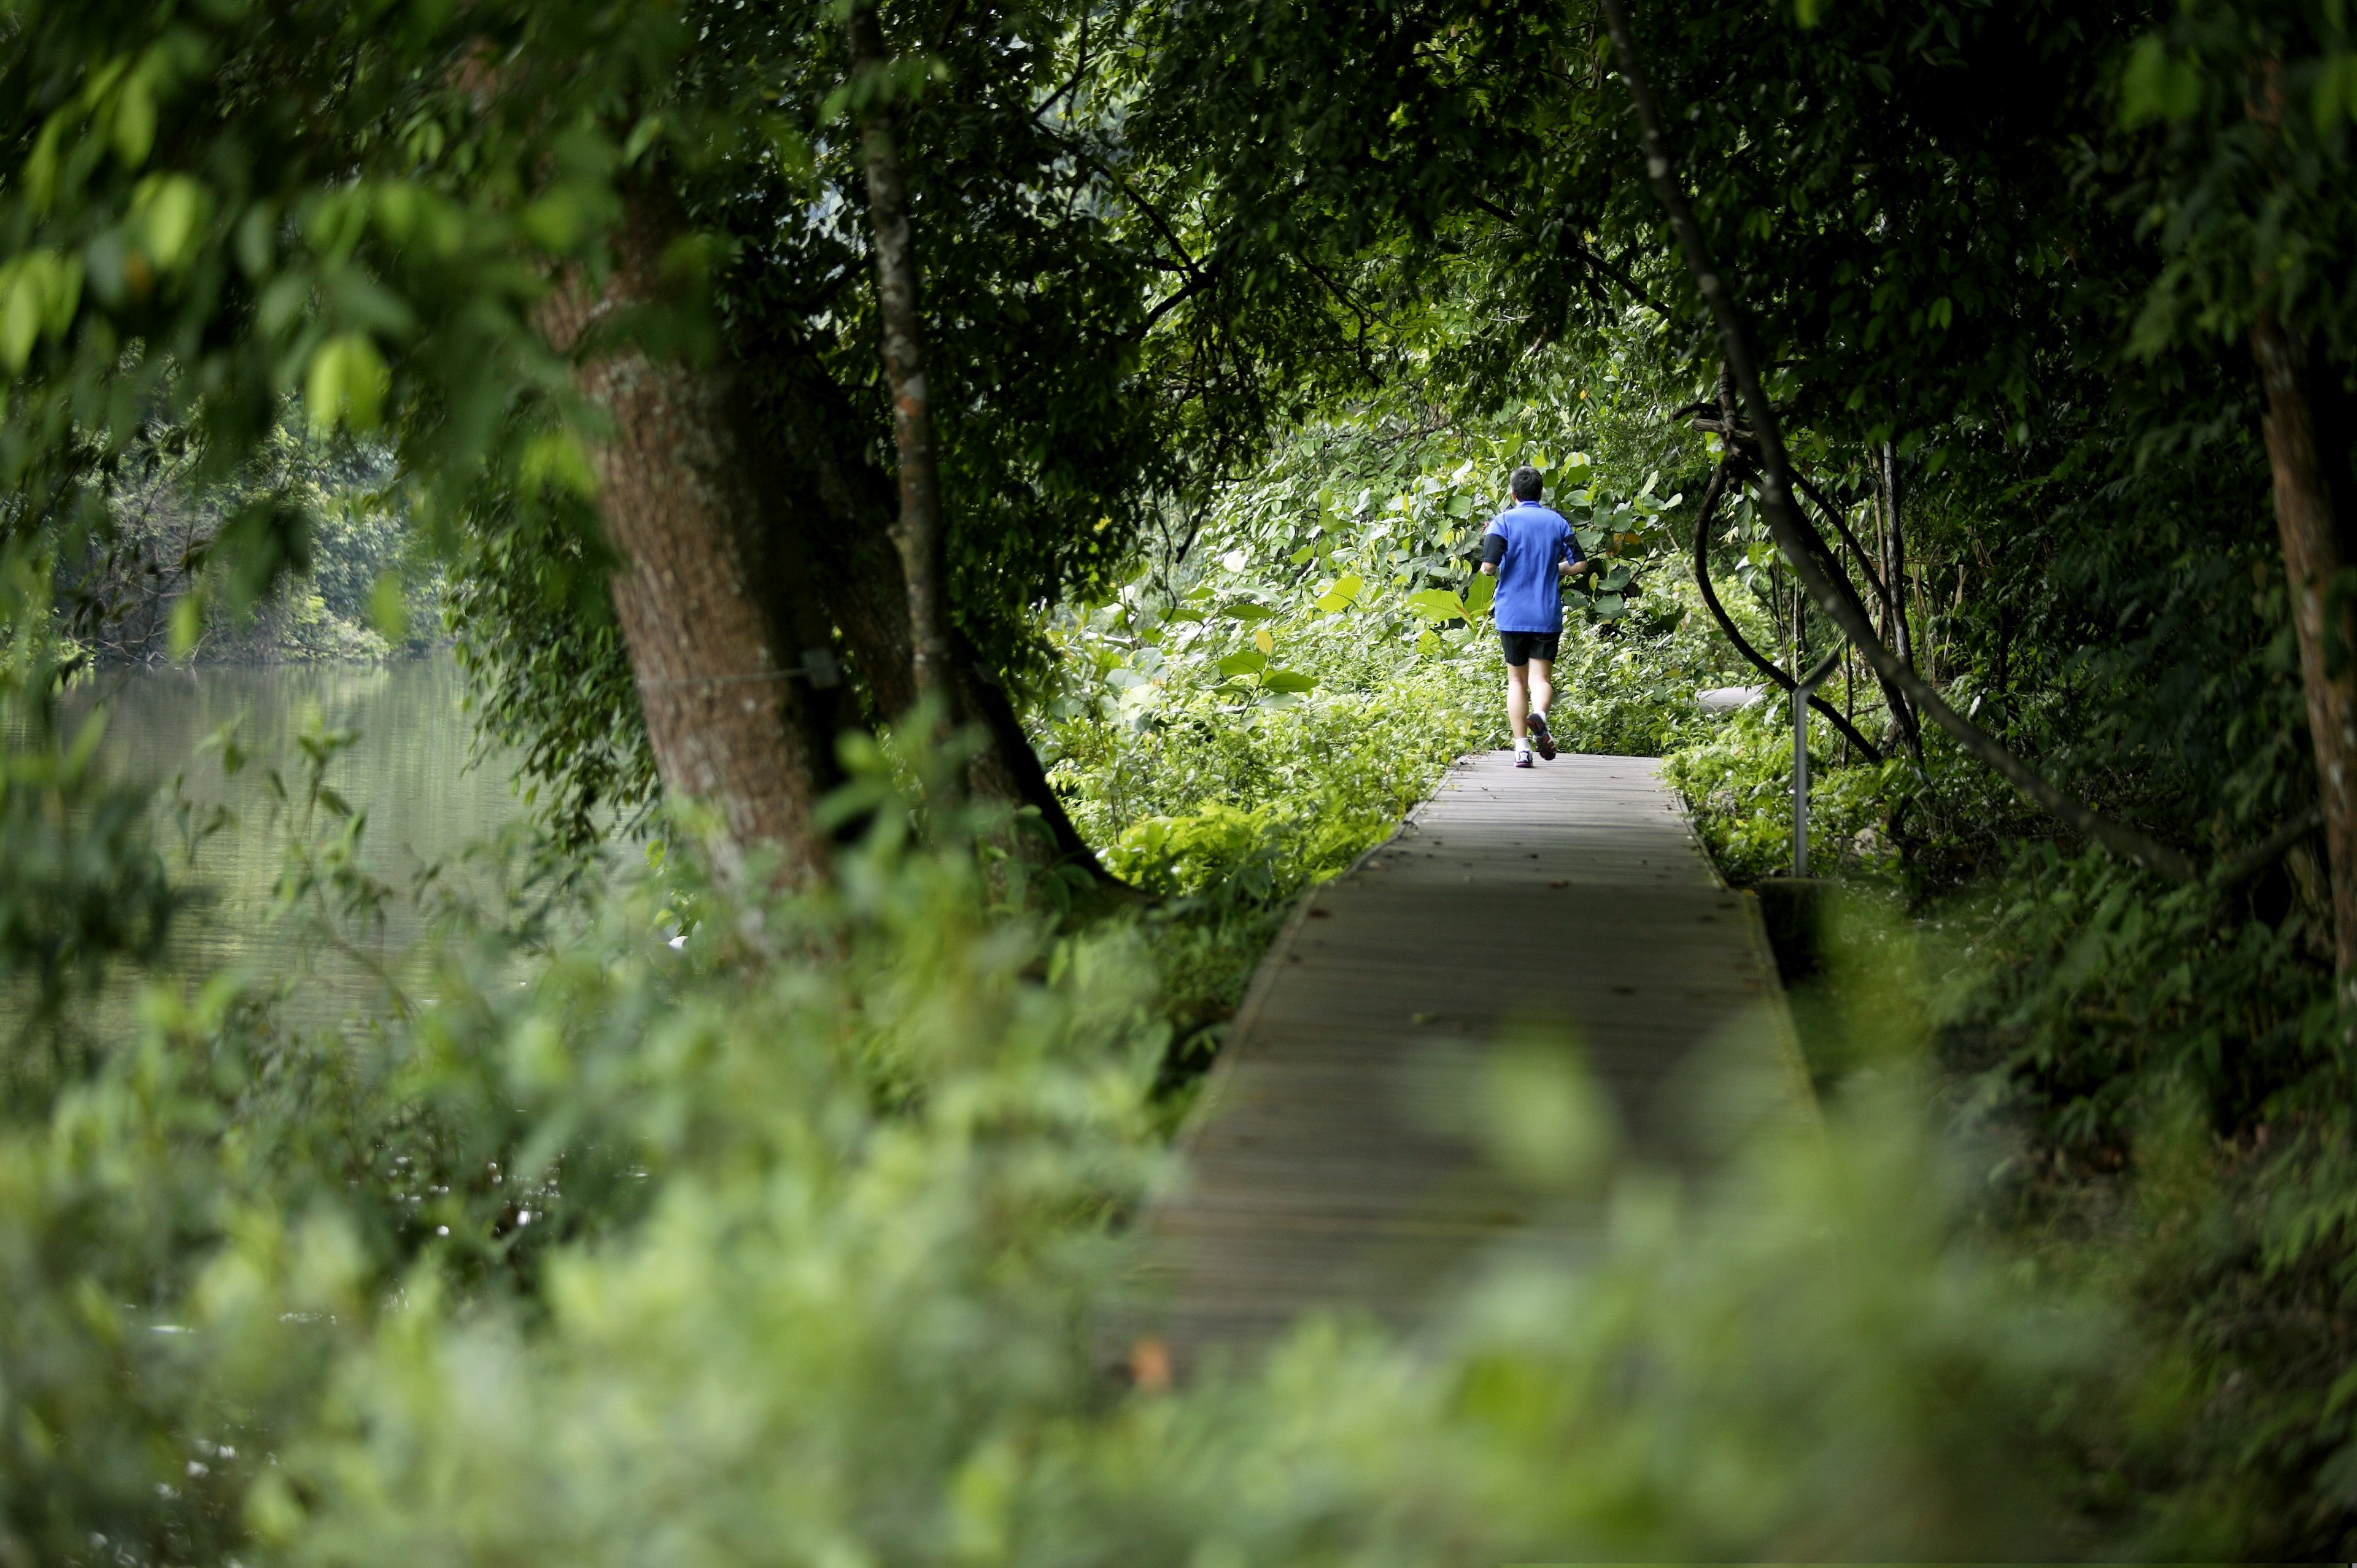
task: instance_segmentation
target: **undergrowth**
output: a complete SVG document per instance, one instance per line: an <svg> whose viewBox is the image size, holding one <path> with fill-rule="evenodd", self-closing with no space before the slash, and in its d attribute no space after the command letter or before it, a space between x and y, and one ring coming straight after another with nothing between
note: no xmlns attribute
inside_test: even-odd
<svg viewBox="0 0 2357 1568"><path fill-rule="evenodd" d="M1721 1182L1678 1187L1626 1151L1571 1040L1508 1040L1482 1066L1462 1124L1537 1214L1582 1215L1595 1246L1471 1277L1412 1347L1364 1321L1310 1316L1263 1364L1213 1368L1181 1389L1120 1385L1096 1315L1132 1265L1128 1222L1164 1181L1191 1079L1289 899L1376 842L1457 755L1502 739L1498 672L1462 557L1481 510L1471 458L1373 443L1391 491L1282 470L1208 533L1200 554L1053 627L1070 679L1049 708L1054 776L1111 865L1159 900L1088 920L1025 907L974 853L1003 823L912 809L952 757L854 747L853 804L873 811L828 888L777 898L705 880L692 854L624 869L511 843L499 897L445 908L364 1015L329 1032L296 1026L273 976L158 968L179 903L127 795L66 736L18 725L0 785L16 884L0 951L16 1008L0 1127L0 1560L368 1565L432 1560L1426 1563L1553 1559L2318 1555L2347 1541L2352 1457L2350 1028L2319 989L2316 907L2298 862L2222 900L2038 840L1963 897L1912 874L1926 834L1973 813L1974 779L1934 746L1928 774L1820 756L1820 862L1859 888L1818 987L1795 998L1826 1068L1824 1126L1792 1137L1762 1117ZM1674 566L1675 507L1561 453L1563 499L1629 569L1610 606L1577 605L1565 641L1557 728L1578 749L1664 755L1731 877L1779 868L1790 738L1775 708L1708 718L1693 693L1739 679ZM362 823L322 791L323 736L294 799L276 930L290 967L396 897L358 871ZM74 999L127 978L143 999L131 1026L93 1030Z"/></svg>
<svg viewBox="0 0 2357 1568"><path fill-rule="evenodd" d="M934 812L927 844L898 782L945 778L951 758L878 752L854 788L877 811L828 888L776 898L704 880L689 854L595 886L447 912L380 1006L326 1038L287 1030L263 975L145 973L143 1022L0 1114L1 1316L0 1541L22 1561L314 1564L685 1561L1466 1563L1559 1557L2050 1556L2141 1539L2089 1524L2064 1484L2075 1451L2149 1444L2182 1425L2181 1401L2153 1397L2146 1353L2098 1296L2028 1282L1973 1229L1973 1163L1929 1132L1902 1074L1847 1097L1823 1133L1727 1104L1717 1125L1755 1127L1726 1183L1685 1191L1615 1155L1621 1137L1569 1040L1522 1036L1482 1069L1464 1122L1532 1211L1606 1216L1594 1249L1472 1277L1419 1344L1330 1316L1306 1319L1262 1366L1215 1367L1180 1390L1110 1383L1092 1315L1131 1265L1125 1220L1173 1168L1150 1091L1170 1041L1152 927L1125 916L1080 931L1006 901L974 849L998 826L982 815ZM294 824L280 929L289 947L327 938L368 905L316 874L353 826L331 809ZM104 781L26 764L5 781L73 805ZM135 835L84 872L135 890L156 866ZM138 948L107 937L106 963L139 965Z"/></svg>

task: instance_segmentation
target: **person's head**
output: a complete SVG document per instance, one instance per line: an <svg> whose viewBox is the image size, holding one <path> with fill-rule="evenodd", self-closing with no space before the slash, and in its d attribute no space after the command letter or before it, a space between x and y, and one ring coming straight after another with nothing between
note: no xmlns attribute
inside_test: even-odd
<svg viewBox="0 0 2357 1568"><path fill-rule="evenodd" d="M1539 499L1543 491L1543 478L1538 469L1525 464L1515 468L1510 478L1510 489L1516 500L1534 502Z"/></svg>

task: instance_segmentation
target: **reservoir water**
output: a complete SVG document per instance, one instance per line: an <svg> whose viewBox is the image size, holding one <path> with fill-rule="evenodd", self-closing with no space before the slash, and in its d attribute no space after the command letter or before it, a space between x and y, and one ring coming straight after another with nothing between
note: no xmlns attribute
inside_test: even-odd
<svg viewBox="0 0 2357 1568"><path fill-rule="evenodd" d="M429 867L451 888L486 886L490 878L468 856L522 814L507 756L478 757L462 672L445 656L379 666L222 666L103 671L74 691L65 707L69 731L102 703L107 712L103 754L114 777L157 786L156 842L178 876L204 890L204 900L180 918L172 945L174 968L192 976L235 965L267 978L295 974L288 996L289 1019L313 1025L382 1004L383 988L368 973L373 963L397 963L425 928L418 901L408 896ZM323 782L364 820L356 865L396 891L378 918L339 923L350 951L311 951L270 914L292 833L305 832L305 736L350 731L353 738L328 761ZM175 783L198 815L223 822L188 856L171 802ZM207 743L225 728L245 757L235 774L224 769L221 746ZM339 825L332 813L316 812L308 829L315 841ZM274 770L288 796L283 804L270 779Z"/></svg>

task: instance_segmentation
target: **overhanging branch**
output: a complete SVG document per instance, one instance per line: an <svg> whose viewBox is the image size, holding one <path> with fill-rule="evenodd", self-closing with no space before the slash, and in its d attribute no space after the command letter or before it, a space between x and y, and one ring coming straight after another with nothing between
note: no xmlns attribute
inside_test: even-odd
<svg viewBox="0 0 2357 1568"><path fill-rule="evenodd" d="M1694 565L1697 587L1707 608L1724 636L1742 656L1786 694L1795 688L1795 681L1773 661L1758 651L1733 621L1717 596L1708 571L1708 530L1719 501L1732 476L1731 466L1724 462L1713 470L1699 508L1694 543ZM1836 709L1813 692L1810 703L1869 759L1879 762L1883 755Z"/></svg>
<svg viewBox="0 0 2357 1568"><path fill-rule="evenodd" d="M2037 805L2118 854L2180 881L2195 881L2201 875L2188 855L2099 813L2066 794L1948 705L1939 693L1880 643L1855 596L1838 593L1809 546L1822 543L1792 501L1788 457L1774 411L1766 397L1738 306L1714 263L1682 187L1620 0L1601 0L1619 65L1638 118L1649 178L1675 233L1687 265L1717 327L1724 355L1758 438L1762 460L1761 499L1771 533L1805 589L1874 667L1972 755L1997 771Z"/></svg>

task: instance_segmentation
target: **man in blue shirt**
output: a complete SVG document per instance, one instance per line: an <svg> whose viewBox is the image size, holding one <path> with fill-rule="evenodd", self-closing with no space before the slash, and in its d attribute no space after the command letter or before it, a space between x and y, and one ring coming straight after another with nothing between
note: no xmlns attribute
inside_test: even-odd
<svg viewBox="0 0 2357 1568"><path fill-rule="evenodd" d="M1569 523L1557 512L1540 504L1544 480L1536 468L1525 465L1513 470L1509 482L1515 503L1490 523L1484 536L1482 572L1499 579L1492 609L1508 668L1507 703L1518 768L1530 768L1533 739L1541 757L1552 760L1557 753L1545 716L1553 696L1551 671L1558 652L1562 620L1561 581L1587 568Z"/></svg>

